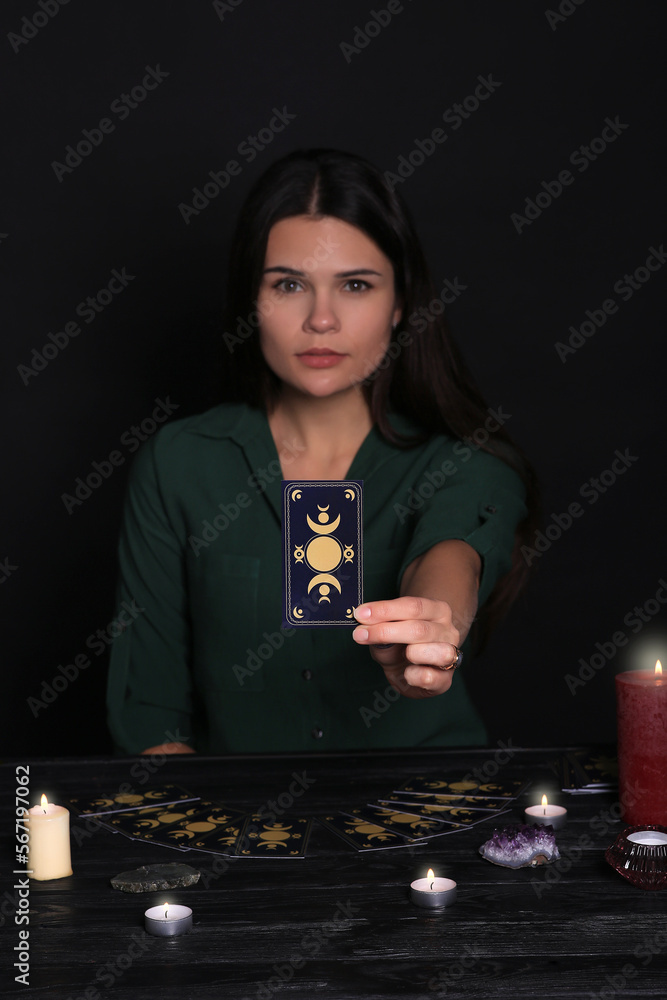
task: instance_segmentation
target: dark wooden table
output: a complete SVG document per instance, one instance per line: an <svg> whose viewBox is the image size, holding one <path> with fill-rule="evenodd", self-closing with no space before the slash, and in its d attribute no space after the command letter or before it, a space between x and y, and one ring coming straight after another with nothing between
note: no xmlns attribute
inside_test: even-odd
<svg viewBox="0 0 667 1000"><path fill-rule="evenodd" d="M12 965L18 940L13 884L14 778L16 763L29 763L31 798L48 789L56 801L131 784L177 782L194 791L243 808L255 809L287 792L295 771L315 781L294 805L305 816L373 801L415 773L463 774L476 768L489 776L529 778L534 784L501 822L522 821L522 808L533 803L537 788L557 789L550 765L558 750L518 750L500 767L492 751L440 751L384 754L206 758L69 759L3 763L3 867L1 997L41 996L54 1000L143 1000L315 998L319 993L332 998L446 997L581 1000L634 997L667 998L667 891L648 892L633 887L604 863L604 851L622 828L615 795L555 796L569 811L569 823L557 836L562 861L550 867L514 871L489 864L478 855L478 848L492 833L493 820L417 848L359 854L324 829L315 827L305 860L221 859L198 851L184 854L87 827L72 813L72 878L30 884L30 986L15 983ZM166 860L184 861L203 872L198 885L169 892L170 901L192 907L195 927L190 935L169 939L152 938L143 931L143 911L162 900L164 893L128 894L111 889L109 879L120 871ZM459 883L458 900L450 909L436 913L417 908L408 899L408 886L430 866Z"/></svg>

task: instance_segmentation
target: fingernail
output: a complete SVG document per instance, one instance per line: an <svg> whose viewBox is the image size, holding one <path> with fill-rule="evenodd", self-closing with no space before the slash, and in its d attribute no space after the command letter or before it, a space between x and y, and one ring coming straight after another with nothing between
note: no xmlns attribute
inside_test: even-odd
<svg viewBox="0 0 667 1000"><path fill-rule="evenodd" d="M356 608L354 612L355 618L359 621L365 621L371 618L371 611L370 607L362 605Z"/></svg>
<svg viewBox="0 0 667 1000"><path fill-rule="evenodd" d="M356 628L352 634L354 640L360 642L368 639L369 634L367 629L363 628Z"/></svg>
<svg viewBox="0 0 667 1000"><path fill-rule="evenodd" d="M382 649L386 649L390 648L395 644L391 643L388 643L384 644L374 644L374 648Z"/></svg>

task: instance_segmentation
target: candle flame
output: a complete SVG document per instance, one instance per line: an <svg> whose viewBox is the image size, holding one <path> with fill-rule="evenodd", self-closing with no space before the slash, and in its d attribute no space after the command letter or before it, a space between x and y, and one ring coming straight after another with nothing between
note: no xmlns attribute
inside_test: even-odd
<svg viewBox="0 0 667 1000"><path fill-rule="evenodd" d="M165 903L164 906L164 918L167 919L168 913L168 903Z"/></svg>
<svg viewBox="0 0 667 1000"><path fill-rule="evenodd" d="M548 800L546 795L542 795L541 805L545 808L548 804Z"/></svg>
<svg viewBox="0 0 667 1000"><path fill-rule="evenodd" d="M660 660L656 660L655 671L655 675L658 676L662 676L663 672L663 670L662 665Z"/></svg>
<svg viewBox="0 0 667 1000"><path fill-rule="evenodd" d="M41 807L45 813L47 810L48 804L48 800L46 795L42 793L41 800Z"/></svg>
<svg viewBox="0 0 667 1000"><path fill-rule="evenodd" d="M430 867L427 873L427 879L433 879L434 877L434 872Z"/></svg>

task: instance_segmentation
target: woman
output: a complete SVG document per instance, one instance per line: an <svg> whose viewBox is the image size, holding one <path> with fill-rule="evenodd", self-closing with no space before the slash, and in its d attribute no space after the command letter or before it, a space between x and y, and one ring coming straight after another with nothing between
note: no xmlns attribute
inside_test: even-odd
<svg viewBox="0 0 667 1000"><path fill-rule="evenodd" d="M125 752L257 752L485 743L486 731L469 699L462 674L453 679L473 622L484 612L490 622L503 613L516 595L526 570L518 549L532 527L535 488L530 468L510 442L499 418L486 408L448 334L419 244L405 207L376 168L357 157L326 149L293 153L273 165L256 183L242 210L231 249L223 406L165 426L139 453L130 479L120 551L121 571L119 601L133 600L143 610L113 645L109 681L109 725L118 747ZM280 629L282 561L280 517L282 479L364 479L364 604L356 608L356 629Z"/></svg>

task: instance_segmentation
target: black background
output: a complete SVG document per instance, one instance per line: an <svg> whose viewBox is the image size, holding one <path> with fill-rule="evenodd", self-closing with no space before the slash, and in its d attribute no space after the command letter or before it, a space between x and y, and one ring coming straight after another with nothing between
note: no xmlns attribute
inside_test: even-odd
<svg viewBox="0 0 667 1000"><path fill-rule="evenodd" d="M590 0L554 4L547 16L543 2L406 2L383 29L357 33L386 3L237 0L234 6L207 2L70 2L36 30L21 19L46 20L36 0L5 0L1 12L4 157L0 222L4 308L2 399L7 405L0 546L4 676L2 751L17 754L99 754L111 748L103 715L107 656L92 654L85 641L113 618L116 540L130 451L120 438L168 397L178 418L216 404L218 375L225 356L220 318L225 257L236 212L252 181L277 157L297 147L325 145L354 151L391 171L438 127L449 136L400 186L421 234L438 288L447 277L467 287L448 311L451 324L491 406L511 415L506 427L532 457L544 485L546 523L578 501L584 513L535 559L536 579L478 660L466 665L470 686L494 739L540 745L615 739L614 674L620 667L650 667L665 650L665 613L654 601L667 570L664 547L664 373L659 361L661 268L625 302L613 285L641 266L666 236L659 162L664 132L659 107L664 44L662 3ZM26 378L23 368L76 314L77 304L106 287L113 268L135 276L108 306L38 373ZM179 209L233 158L242 172L186 225ZM612 297L619 310L563 362L554 347ZM116 449L125 462L68 513L62 498ZM567 168L575 180L519 232L511 218ZM53 166L106 116L116 127L59 181ZM583 172L569 162L571 153L600 135L609 116L628 126ZM238 153L239 144L269 125L276 107L296 116L253 161ZM122 120L109 107L157 65L168 76ZM442 116L490 75L499 85L455 130ZM610 467L617 449L636 459L592 505L580 487ZM30 705L79 653L92 663L44 709ZM567 682L598 649L604 645L590 679L572 693ZM609 638L621 629L631 641L617 653ZM645 622L623 620L649 601ZM12 46L9 33L35 36Z"/></svg>

